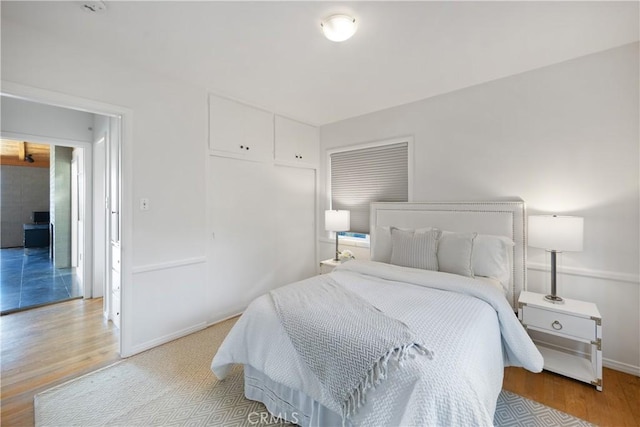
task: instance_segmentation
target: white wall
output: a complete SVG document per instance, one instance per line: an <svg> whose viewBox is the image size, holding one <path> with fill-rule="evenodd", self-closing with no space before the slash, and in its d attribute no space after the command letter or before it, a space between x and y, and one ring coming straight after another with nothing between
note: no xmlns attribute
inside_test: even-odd
<svg viewBox="0 0 640 427"><path fill-rule="evenodd" d="M585 216L586 236L584 253L566 255L564 264L623 278L631 277L631 282L603 278L596 293L586 285L563 283L560 293L597 302L604 317L605 357L635 368L639 367L638 299L638 84L637 45L629 46L324 127L321 131L323 149L411 134L415 136L415 200L473 199L519 196L527 201L531 212L569 212ZM124 149L132 168L128 183L133 197L123 200L123 209L132 209L132 222L123 224L132 240L123 242L123 263L130 265L131 275L123 277L123 301L127 299L123 321L123 347L136 352L198 328L214 317L206 280L205 174L207 125L207 91L150 74L100 56L99 52L74 47L75 40L61 40L9 22L2 23L2 81L123 107L132 113L132 134ZM137 204L142 196L150 200L151 210L140 211ZM532 262L542 262L543 255L532 250Z"/></svg>
<svg viewBox="0 0 640 427"><path fill-rule="evenodd" d="M413 200L470 200L520 197L528 203L528 213L563 213L585 216L584 252L564 254L562 264L571 274L560 277L559 295L597 303L603 317L604 355L609 366L640 374L640 302L639 265L640 201L639 166L638 43L607 51L428 99L321 127L321 200L326 201L326 149L411 135L415 137L414 191ZM544 251L529 248L530 272L529 289L546 293L549 287L548 274L539 270L545 267ZM328 243L323 243L321 253L326 255Z"/></svg>
<svg viewBox="0 0 640 427"><path fill-rule="evenodd" d="M73 147L53 146L51 150L50 181L50 221L53 226L53 242L54 264L56 268L69 268L72 266L71 255L72 238L71 233L72 221L71 208L71 185L71 166Z"/></svg>
<svg viewBox="0 0 640 427"><path fill-rule="evenodd" d="M52 138L80 142L91 142L93 119L93 114L85 112L56 107L3 96L1 100L1 118L3 134L16 133L22 135L30 135L45 139ZM3 65L2 71L6 70Z"/></svg>
<svg viewBox="0 0 640 427"><path fill-rule="evenodd" d="M131 241L123 241L123 263L127 264L132 277L123 277L123 300L129 310L122 315L123 351L132 350L139 351L202 325L210 316L205 295L205 199L205 153L207 129L207 89L188 86L134 69L130 65L115 62L103 57L97 52L75 47L76 41L57 40L48 35L11 23L2 23L2 82L9 82L116 106L131 111L132 134L125 151L133 165L130 179L125 185L130 186L133 198L123 201L123 209L133 209L132 223L122 224L132 236ZM151 209L143 212L138 209L138 200L143 197L149 198ZM156 274L162 270L179 268L181 274ZM179 267L184 261L189 265Z"/></svg>
<svg viewBox="0 0 640 427"><path fill-rule="evenodd" d="M33 211L49 211L49 168L26 166L0 165L0 247L5 248L23 246L24 238L23 224L33 223Z"/></svg>
<svg viewBox="0 0 640 427"><path fill-rule="evenodd" d="M215 270L208 279L207 243L215 245L206 225L207 193L208 90L147 73L80 47L76 40L59 40L7 21L2 27L2 66L3 90L8 86L27 92L47 91L45 98L61 99L90 106L89 111L106 112L92 105L106 106L109 112L124 111L123 167L122 234L122 315L121 320L122 354L130 355L196 330L238 311L238 300L245 305L249 294ZM315 172L311 171L312 184L306 194L312 206L308 210L312 220L308 225L309 235L304 241L311 250L308 264L311 273L315 273ZM227 186L230 193L239 187L227 176L213 174L217 185ZM274 186L280 186L287 195L296 190L278 173L274 173ZM284 276L292 269L271 264L274 276ZM150 210L139 209L141 197L149 199ZM211 209L233 209L213 199ZM97 161L103 161L104 153L99 151ZM236 254L235 259L242 260L243 254ZM222 307L220 301L230 302Z"/></svg>

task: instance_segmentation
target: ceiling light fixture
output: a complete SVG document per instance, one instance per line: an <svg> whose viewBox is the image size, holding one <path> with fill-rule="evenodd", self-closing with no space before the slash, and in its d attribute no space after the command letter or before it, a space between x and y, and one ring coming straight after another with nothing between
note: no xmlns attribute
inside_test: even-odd
<svg viewBox="0 0 640 427"><path fill-rule="evenodd" d="M91 1L84 1L81 5L82 9L86 12L91 13L101 13L105 11L106 11L106 5L103 1L99 0L95 0Z"/></svg>
<svg viewBox="0 0 640 427"><path fill-rule="evenodd" d="M326 38L332 41L341 42L346 40L353 36L357 28L356 19L346 15L332 15L321 22L321 27Z"/></svg>

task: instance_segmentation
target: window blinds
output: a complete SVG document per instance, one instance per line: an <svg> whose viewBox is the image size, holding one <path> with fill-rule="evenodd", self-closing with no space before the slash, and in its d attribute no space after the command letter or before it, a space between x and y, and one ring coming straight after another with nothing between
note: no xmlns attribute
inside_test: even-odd
<svg viewBox="0 0 640 427"><path fill-rule="evenodd" d="M331 163L331 209L351 211L351 232L369 233L369 203L374 202L408 202L408 142L393 144L333 153L330 155Z"/></svg>

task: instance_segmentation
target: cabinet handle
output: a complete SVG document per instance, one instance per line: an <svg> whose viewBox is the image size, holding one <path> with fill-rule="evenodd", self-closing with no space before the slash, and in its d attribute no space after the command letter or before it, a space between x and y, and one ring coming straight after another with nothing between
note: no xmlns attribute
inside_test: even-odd
<svg viewBox="0 0 640 427"><path fill-rule="evenodd" d="M553 329L557 330L561 330L563 327L561 323L559 321L555 320L551 325Z"/></svg>
<svg viewBox="0 0 640 427"><path fill-rule="evenodd" d="M244 149L244 146L242 145L240 145L240 149Z"/></svg>
<svg viewBox="0 0 640 427"><path fill-rule="evenodd" d="M251 148L248 146L247 145L246 150L249 150Z"/></svg>

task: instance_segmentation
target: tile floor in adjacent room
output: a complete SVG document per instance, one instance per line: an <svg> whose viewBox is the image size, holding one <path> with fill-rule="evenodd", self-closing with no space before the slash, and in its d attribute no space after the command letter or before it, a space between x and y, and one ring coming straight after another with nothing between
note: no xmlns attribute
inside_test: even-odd
<svg viewBox="0 0 640 427"><path fill-rule="evenodd" d="M75 268L55 268L52 261L49 257L49 248L9 248L0 250L0 311L2 315L28 308L65 300L81 297L81 290L75 276Z"/></svg>

